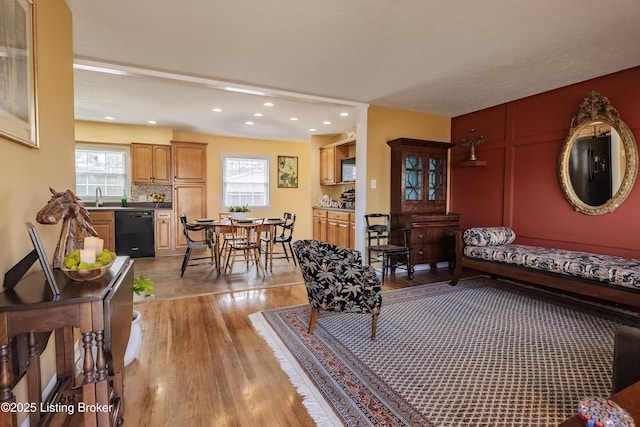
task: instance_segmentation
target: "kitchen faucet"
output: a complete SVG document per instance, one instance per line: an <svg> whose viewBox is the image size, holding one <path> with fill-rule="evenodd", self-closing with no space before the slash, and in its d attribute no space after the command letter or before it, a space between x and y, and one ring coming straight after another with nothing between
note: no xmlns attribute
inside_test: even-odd
<svg viewBox="0 0 640 427"><path fill-rule="evenodd" d="M96 188L96 199L95 203L96 207L100 207L103 203L102 192L101 188L99 186L97 187Z"/></svg>

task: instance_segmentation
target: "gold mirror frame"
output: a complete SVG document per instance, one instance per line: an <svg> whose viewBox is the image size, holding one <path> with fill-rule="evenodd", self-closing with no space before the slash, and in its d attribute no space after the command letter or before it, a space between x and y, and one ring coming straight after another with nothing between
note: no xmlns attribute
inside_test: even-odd
<svg viewBox="0 0 640 427"><path fill-rule="evenodd" d="M600 215L613 212L627 197L632 189L636 179L638 168L638 150L635 139L630 129L620 118L618 113L614 107L610 105L609 99L597 92L593 91L583 100L577 115L573 118L569 132L562 148L559 163L559 171L562 190L569 203L579 212L589 215ZM583 127L594 122L601 122L609 124L619 135L625 151L626 165L624 177L618 190L605 204L594 206L584 203L577 195L570 180L569 169L569 158L573 144Z"/></svg>

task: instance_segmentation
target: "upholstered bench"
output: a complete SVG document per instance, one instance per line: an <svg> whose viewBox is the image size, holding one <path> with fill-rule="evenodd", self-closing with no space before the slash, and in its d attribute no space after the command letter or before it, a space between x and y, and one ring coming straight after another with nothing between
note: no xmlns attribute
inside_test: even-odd
<svg viewBox="0 0 640 427"><path fill-rule="evenodd" d="M486 227L455 231L456 263L451 285L455 285L460 277L463 266L488 273L494 277L500 276L560 289L574 293L621 304L640 309L640 260L607 255L532 246L513 244L516 236L513 230L507 227Z"/></svg>

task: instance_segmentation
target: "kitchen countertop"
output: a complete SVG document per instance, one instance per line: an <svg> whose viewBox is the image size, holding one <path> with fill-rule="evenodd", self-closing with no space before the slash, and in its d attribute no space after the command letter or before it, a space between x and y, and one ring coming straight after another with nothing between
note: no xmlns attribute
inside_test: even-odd
<svg viewBox="0 0 640 427"><path fill-rule="evenodd" d="M132 202L128 203L126 207L122 207L120 203L105 203L99 207L94 206L96 205L85 204L86 209L90 211L95 210L161 210L165 209L168 210L172 209L172 203L170 202L157 203L149 202Z"/></svg>
<svg viewBox="0 0 640 427"><path fill-rule="evenodd" d="M313 209L317 209L334 211L347 212L355 212L355 209L336 208L330 207L317 206L313 206Z"/></svg>

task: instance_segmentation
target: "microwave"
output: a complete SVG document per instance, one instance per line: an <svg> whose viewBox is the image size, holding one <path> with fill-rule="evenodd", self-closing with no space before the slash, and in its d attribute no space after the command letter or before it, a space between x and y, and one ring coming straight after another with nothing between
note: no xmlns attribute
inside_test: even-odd
<svg viewBox="0 0 640 427"><path fill-rule="evenodd" d="M354 156L349 158L345 158L341 160L341 182L355 182L356 178L356 159Z"/></svg>

